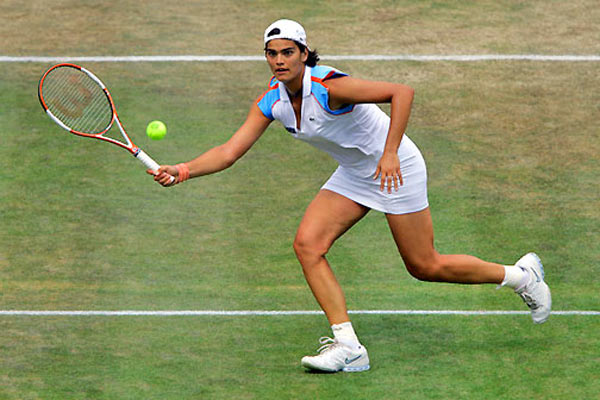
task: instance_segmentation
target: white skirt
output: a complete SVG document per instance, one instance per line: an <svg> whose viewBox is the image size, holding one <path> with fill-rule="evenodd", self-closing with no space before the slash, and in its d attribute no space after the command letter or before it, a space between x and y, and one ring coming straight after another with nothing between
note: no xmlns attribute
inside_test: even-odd
<svg viewBox="0 0 600 400"><path fill-rule="evenodd" d="M376 167L373 168L373 174L367 178L353 172L351 168L339 166L322 188L337 193L371 209L390 214L404 214L422 211L428 207L427 186L427 174L425 162L420 152L416 146L408 137L404 137L399 152L400 166L403 179L403 183L397 192L393 186L390 194L386 185L382 192L380 188L381 183L380 176L377 180L373 179Z"/></svg>

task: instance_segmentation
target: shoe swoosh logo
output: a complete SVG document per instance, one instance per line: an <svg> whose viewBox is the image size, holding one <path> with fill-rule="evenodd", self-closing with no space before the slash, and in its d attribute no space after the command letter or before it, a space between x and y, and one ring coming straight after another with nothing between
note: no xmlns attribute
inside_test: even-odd
<svg viewBox="0 0 600 400"><path fill-rule="evenodd" d="M361 355L357 355L359 356L350 359L346 358L345 359L345 364L349 364L357 360L363 356Z"/></svg>

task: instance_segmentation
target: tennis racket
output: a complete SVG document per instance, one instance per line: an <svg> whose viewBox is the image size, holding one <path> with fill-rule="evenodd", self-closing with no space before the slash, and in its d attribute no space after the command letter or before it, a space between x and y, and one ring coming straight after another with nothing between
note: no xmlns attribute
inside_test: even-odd
<svg viewBox="0 0 600 400"><path fill-rule="evenodd" d="M50 118L62 128L76 135L102 140L114 144L127 150L139 160L148 168L157 172L160 166L140 148L134 144L126 132L118 116L111 96L108 90L101 80L88 70L78 65L67 63L62 63L53 66L44 73L39 82L38 94L41 105ZM121 134L123 141L112 138L106 135L115 122ZM175 180L171 176L171 181Z"/></svg>

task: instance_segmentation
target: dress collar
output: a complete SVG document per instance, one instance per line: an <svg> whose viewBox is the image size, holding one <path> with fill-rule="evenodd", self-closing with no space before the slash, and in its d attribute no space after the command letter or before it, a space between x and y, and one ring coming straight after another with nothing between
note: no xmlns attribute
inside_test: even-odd
<svg viewBox="0 0 600 400"><path fill-rule="evenodd" d="M303 98L311 95L311 89L312 80L311 78L312 74L311 72L312 68L308 66L305 66L302 88L302 94ZM284 84L280 81L280 88L279 86L281 100L285 102L285 101L290 102L290 98L288 94L287 89Z"/></svg>

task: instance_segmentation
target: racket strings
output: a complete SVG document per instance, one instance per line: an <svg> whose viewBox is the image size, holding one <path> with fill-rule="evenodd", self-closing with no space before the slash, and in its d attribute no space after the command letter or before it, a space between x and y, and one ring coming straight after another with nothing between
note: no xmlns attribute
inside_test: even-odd
<svg viewBox="0 0 600 400"><path fill-rule="evenodd" d="M98 106L103 106L105 102L94 101L86 107L90 108L84 113L80 107L86 103L87 99L82 92L80 87L73 85L69 85L64 81L62 87L57 87L57 91L62 91L63 95L63 106L69 103L75 107L71 112L63 110L61 110L63 115L68 123L73 124L69 126L88 127L93 131L101 131L106 124L98 126L103 116Z"/></svg>
<svg viewBox="0 0 600 400"><path fill-rule="evenodd" d="M112 117L112 110L104 93L99 86L85 75L85 79L81 80L82 87L77 88L75 87L68 92L75 99L72 103L79 106L84 106L83 111L78 121L82 129L88 130L94 132L100 132L106 128L111 121ZM78 113L82 110L79 108Z"/></svg>
<svg viewBox="0 0 600 400"><path fill-rule="evenodd" d="M84 72L70 67L59 67L49 73L44 80L42 91L45 102L51 112L66 125L73 130L85 133L97 134L106 130L112 122L113 110L106 94L102 88Z"/></svg>
<svg viewBox="0 0 600 400"><path fill-rule="evenodd" d="M49 106L55 115L70 127L75 130L93 133L101 132L110 122L103 123L105 113L102 112L103 103L107 103L106 99L102 99L100 94L93 95L94 89L82 79L83 75L80 73L81 77L73 78L73 76L64 76L59 80L52 80L51 83L55 83L54 87L49 85L50 90L47 96L51 99ZM112 110L109 110L111 114L109 118L112 116Z"/></svg>

